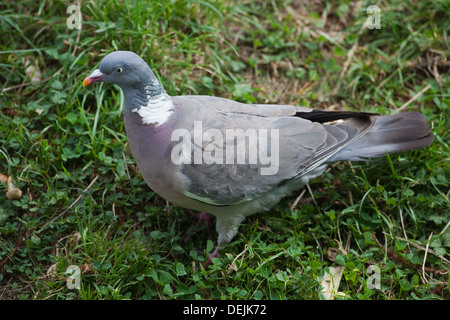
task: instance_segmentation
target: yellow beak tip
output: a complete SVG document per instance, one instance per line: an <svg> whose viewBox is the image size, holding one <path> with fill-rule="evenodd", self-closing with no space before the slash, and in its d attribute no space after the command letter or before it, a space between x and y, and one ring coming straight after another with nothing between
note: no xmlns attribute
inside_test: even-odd
<svg viewBox="0 0 450 320"><path fill-rule="evenodd" d="M88 86L91 82L90 78L88 76L85 80L84 78L83 84L83 88L84 87Z"/></svg>

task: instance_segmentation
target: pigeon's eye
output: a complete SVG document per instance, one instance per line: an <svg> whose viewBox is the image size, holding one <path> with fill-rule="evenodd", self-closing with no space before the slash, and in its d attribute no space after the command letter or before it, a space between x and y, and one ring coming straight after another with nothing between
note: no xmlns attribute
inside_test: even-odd
<svg viewBox="0 0 450 320"><path fill-rule="evenodd" d="M123 72L123 68L121 67L117 67L115 70L116 73L122 73Z"/></svg>

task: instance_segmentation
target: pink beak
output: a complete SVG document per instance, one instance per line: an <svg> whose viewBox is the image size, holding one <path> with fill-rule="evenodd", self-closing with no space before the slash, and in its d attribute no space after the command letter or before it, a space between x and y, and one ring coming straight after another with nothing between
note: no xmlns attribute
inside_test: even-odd
<svg viewBox="0 0 450 320"><path fill-rule="evenodd" d="M92 83L97 82L102 78L108 74L106 74L102 73L99 69L95 69L92 74L83 81L83 85L84 87Z"/></svg>

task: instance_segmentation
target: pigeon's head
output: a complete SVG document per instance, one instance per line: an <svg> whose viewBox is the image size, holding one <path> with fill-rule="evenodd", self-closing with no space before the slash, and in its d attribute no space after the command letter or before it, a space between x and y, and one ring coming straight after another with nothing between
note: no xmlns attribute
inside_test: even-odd
<svg viewBox="0 0 450 320"><path fill-rule="evenodd" d="M123 88L128 87L134 87L154 79L155 77L153 73L144 60L142 59L136 54L130 51L115 51L104 57L100 64L99 69L94 70L92 74L83 81L83 87L95 82L107 82L116 84Z"/></svg>

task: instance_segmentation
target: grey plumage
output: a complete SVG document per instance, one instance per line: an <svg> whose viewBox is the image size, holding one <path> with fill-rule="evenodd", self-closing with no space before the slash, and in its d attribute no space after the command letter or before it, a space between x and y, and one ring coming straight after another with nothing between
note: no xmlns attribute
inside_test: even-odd
<svg viewBox="0 0 450 320"><path fill-rule="evenodd" d="M186 208L211 213L217 217L218 245L228 242L235 236L239 225L246 216L269 209L281 199L323 172L329 162L343 160L362 160L366 158L381 157L389 153L426 147L434 139L424 118L420 113L411 112L388 116L377 116L373 114L358 112L330 112L294 106L282 105L243 104L231 100L208 96L168 96L154 74L142 59L132 52L116 51L105 57L96 71L84 81L84 85L98 81L116 83L123 89L125 100L124 121L132 152L144 179L151 188L170 202ZM197 130L200 126L202 135L199 139ZM343 119L333 125L328 122ZM276 159L278 166L273 166Z"/></svg>

